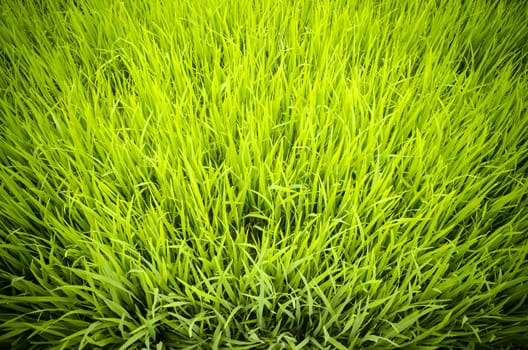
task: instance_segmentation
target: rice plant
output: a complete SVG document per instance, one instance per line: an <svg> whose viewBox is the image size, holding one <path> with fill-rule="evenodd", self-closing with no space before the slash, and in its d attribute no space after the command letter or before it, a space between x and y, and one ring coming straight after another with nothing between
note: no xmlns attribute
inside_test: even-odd
<svg viewBox="0 0 528 350"><path fill-rule="evenodd" d="M0 347L7 349L477 349L511 349L528 346L528 7L522 1L428 0L131 1L74 0L4 1L0 6Z"/></svg>

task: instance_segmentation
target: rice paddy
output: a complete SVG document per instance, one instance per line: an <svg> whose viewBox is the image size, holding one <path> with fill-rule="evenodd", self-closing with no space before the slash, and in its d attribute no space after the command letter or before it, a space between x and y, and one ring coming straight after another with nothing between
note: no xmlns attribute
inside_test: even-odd
<svg viewBox="0 0 528 350"><path fill-rule="evenodd" d="M512 349L528 345L528 64L528 7L520 1L375 0L267 1L6 1L0 7L0 347L7 349Z"/></svg>

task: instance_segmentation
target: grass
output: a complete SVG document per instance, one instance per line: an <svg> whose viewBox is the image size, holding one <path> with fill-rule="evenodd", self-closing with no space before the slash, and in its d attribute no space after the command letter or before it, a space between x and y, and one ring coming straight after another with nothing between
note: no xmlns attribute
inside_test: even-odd
<svg viewBox="0 0 528 350"><path fill-rule="evenodd" d="M51 1L31 2L8 0L0 4L0 346L12 349L383 349L395 348L432 349L518 348L528 344L528 111L528 8L519 1L430 1L426 0L336 1Z"/></svg>

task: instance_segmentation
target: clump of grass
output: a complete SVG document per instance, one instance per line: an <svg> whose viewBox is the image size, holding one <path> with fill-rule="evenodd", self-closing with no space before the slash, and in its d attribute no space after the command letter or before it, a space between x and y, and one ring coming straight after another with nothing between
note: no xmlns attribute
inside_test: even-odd
<svg viewBox="0 0 528 350"><path fill-rule="evenodd" d="M528 12L521 2L449 1L218 1L50 1L32 2L2 1L0 21L0 345L14 349L152 349L235 348L239 349L504 348L528 344L528 279L527 72Z"/></svg>

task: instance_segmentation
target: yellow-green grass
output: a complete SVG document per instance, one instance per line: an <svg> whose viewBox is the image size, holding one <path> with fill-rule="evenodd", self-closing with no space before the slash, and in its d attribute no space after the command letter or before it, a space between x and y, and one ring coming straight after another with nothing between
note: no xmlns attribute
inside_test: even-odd
<svg viewBox="0 0 528 350"><path fill-rule="evenodd" d="M528 141L528 6L521 1L382 0L176 1L23 1L5 0L0 5L0 346L6 349L344 349L458 349L519 347L528 344Z"/></svg>

